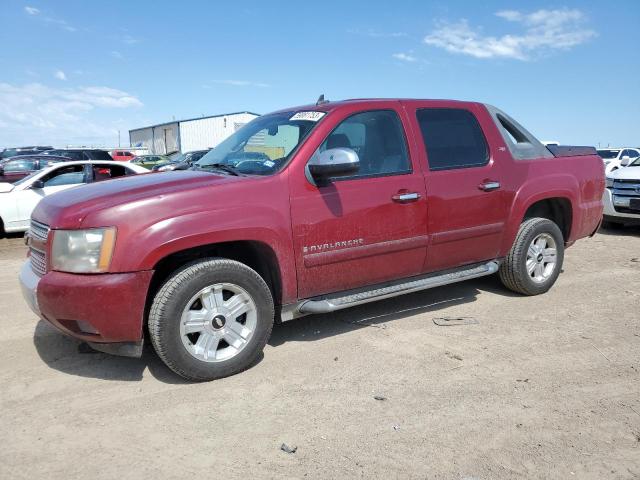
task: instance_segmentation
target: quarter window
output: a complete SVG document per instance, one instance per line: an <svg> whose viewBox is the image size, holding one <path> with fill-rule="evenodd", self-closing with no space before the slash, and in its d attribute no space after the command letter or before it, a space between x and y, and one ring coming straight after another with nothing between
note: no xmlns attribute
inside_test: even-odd
<svg viewBox="0 0 640 480"><path fill-rule="evenodd" d="M36 166L36 160L27 160L21 159L23 160L16 160L7 162L4 170L8 172L8 171L15 172L26 172L30 171L35 170Z"/></svg>
<svg viewBox="0 0 640 480"><path fill-rule="evenodd" d="M475 117L470 111L462 109L434 108L419 109L416 114L427 153L428 161L430 170L442 170L474 167L486 165L489 159L489 149L483 133Z"/></svg>
<svg viewBox="0 0 640 480"><path fill-rule="evenodd" d="M360 163L359 173L349 178L401 174L412 172L402 125L396 112L388 110L380 110L356 114L346 119L336 127L319 148L317 153L333 148L346 148L354 150L358 155Z"/></svg>

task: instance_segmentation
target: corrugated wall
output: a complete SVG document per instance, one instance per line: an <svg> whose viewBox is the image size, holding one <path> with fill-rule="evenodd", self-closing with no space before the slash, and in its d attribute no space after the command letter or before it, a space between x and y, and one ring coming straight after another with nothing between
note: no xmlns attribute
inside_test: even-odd
<svg viewBox="0 0 640 480"><path fill-rule="evenodd" d="M130 131L130 147L140 147L145 148L149 151L151 151L153 146L153 135L152 128L146 128L138 130Z"/></svg>
<svg viewBox="0 0 640 480"><path fill-rule="evenodd" d="M153 146L153 153L158 154L162 154L171 153L180 150L178 141L179 137L179 125L178 122L162 125L154 127L153 137L154 135Z"/></svg>
<svg viewBox="0 0 640 480"><path fill-rule="evenodd" d="M243 114L230 115L218 117L197 119L183 122L180 123L180 146L182 152L187 152L195 150L202 150L216 146L243 125L256 118L256 115L241 113Z"/></svg>

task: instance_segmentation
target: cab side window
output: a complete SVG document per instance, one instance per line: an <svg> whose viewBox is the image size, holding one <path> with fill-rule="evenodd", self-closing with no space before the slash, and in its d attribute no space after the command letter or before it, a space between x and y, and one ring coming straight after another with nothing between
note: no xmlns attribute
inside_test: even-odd
<svg viewBox="0 0 640 480"><path fill-rule="evenodd" d="M476 167L486 165L489 160L489 149L485 137L475 116L469 110L450 108L425 108L417 111L417 117L427 153L429 168L432 171Z"/></svg>
<svg viewBox="0 0 640 480"><path fill-rule="evenodd" d="M361 112L348 118L338 125L319 148L317 153L334 148L345 148L354 150L358 155L360 163L360 168L357 174L348 178L353 178L411 173L411 166L402 124L396 112L389 110Z"/></svg>
<svg viewBox="0 0 640 480"><path fill-rule="evenodd" d="M43 179L45 187L61 186L68 185L81 184L85 183L84 165L73 165L71 166L59 168L45 176Z"/></svg>
<svg viewBox="0 0 640 480"><path fill-rule="evenodd" d="M26 172L31 171L36 169L36 161L28 159L21 159L17 160L13 160L6 163L4 170L8 172Z"/></svg>

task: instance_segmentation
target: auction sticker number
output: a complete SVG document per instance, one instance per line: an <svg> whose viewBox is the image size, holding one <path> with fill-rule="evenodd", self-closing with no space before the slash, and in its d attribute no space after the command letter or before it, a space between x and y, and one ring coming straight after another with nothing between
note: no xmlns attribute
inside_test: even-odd
<svg viewBox="0 0 640 480"><path fill-rule="evenodd" d="M293 115L290 119L290 121L297 121L295 120L301 121L299 120L318 122L327 112L309 111L301 111Z"/></svg>

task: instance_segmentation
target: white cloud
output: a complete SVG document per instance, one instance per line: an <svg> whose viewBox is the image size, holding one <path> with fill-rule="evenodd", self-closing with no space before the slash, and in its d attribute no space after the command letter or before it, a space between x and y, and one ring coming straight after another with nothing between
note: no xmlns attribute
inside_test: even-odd
<svg viewBox="0 0 640 480"><path fill-rule="evenodd" d="M65 20L46 15L41 15L41 11L34 7L27 6L23 8L27 14L33 16L37 16L38 21L42 22L46 24L50 24L58 27L69 32L74 32L78 30L71 25L66 22Z"/></svg>
<svg viewBox="0 0 640 480"><path fill-rule="evenodd" d="M454 23L440 23L434 31L423 39L425 44L445 49L450 52L467 55L477 58L509 58L521 60L528 60L536 54L541 54L556 50L568 50L587 41L597 35L594 31L584 27L586 19L583 13L577 9L539 10L529 14L514 10L499 11L495 15L522 28L520 32L498 36L484 35L481 30L472 28L467 20L463 19Z"/></svg>
<svg viewBox="0 0 640 480"><path fill-rule="evenodd" d="M138 43L139 43L139 39L136 38L128 34L124 34L121 38L121 41L126 44L128 45L132 45Z"/></svg>
<svg viewBox="0 0 640 480"><path fill-rule="evenodd" d="M54 76L56 79L65 81L67 78L65 74L62 70L57 70L56 72L55 70Z"/></svg>
<svg viewBox="0 0 640 480"><path fill-rule="evenodd" d="M22 85L14 85L0 82L0 124L4 126L0 131L0 145L13 145L38 143L63 145L90 141L94 143L99 143L112 138L117 130L106 118L109 110L144 106L137 97L126 92L103 86L94 86L75 88L53 88L37 83Z"/></svg>
<svg viewBox="0 0 640 480"><path fill-rule="evenodd" d="M418 61L416 57L410 54L399 52L401 53L396 53L392 54L392 57L398 60L411 63Z"/></svg>
<svg viewBox="0 0 640 480"><path fill-rule="evenodd" d="M349 29L347 32L352 34L374 38L394 38L405 37L408 35L404 32L382 32L371 29L364 30L354 29Z"/></svg>
<svg viewBox="0 0 640 480"><path fill-rule="evenodd" d="M234 86L243 87L253 87L266 88L271 86L265 83L260 82L256 82L244 80L217 80L212 83Z"/></svg>
<svg viewBox="0 0 640 480"><path fill-rule="evenodd" d="M120 60L124 59L124 56L118 51L111 51L110 54L113 57Z"/></svg>

